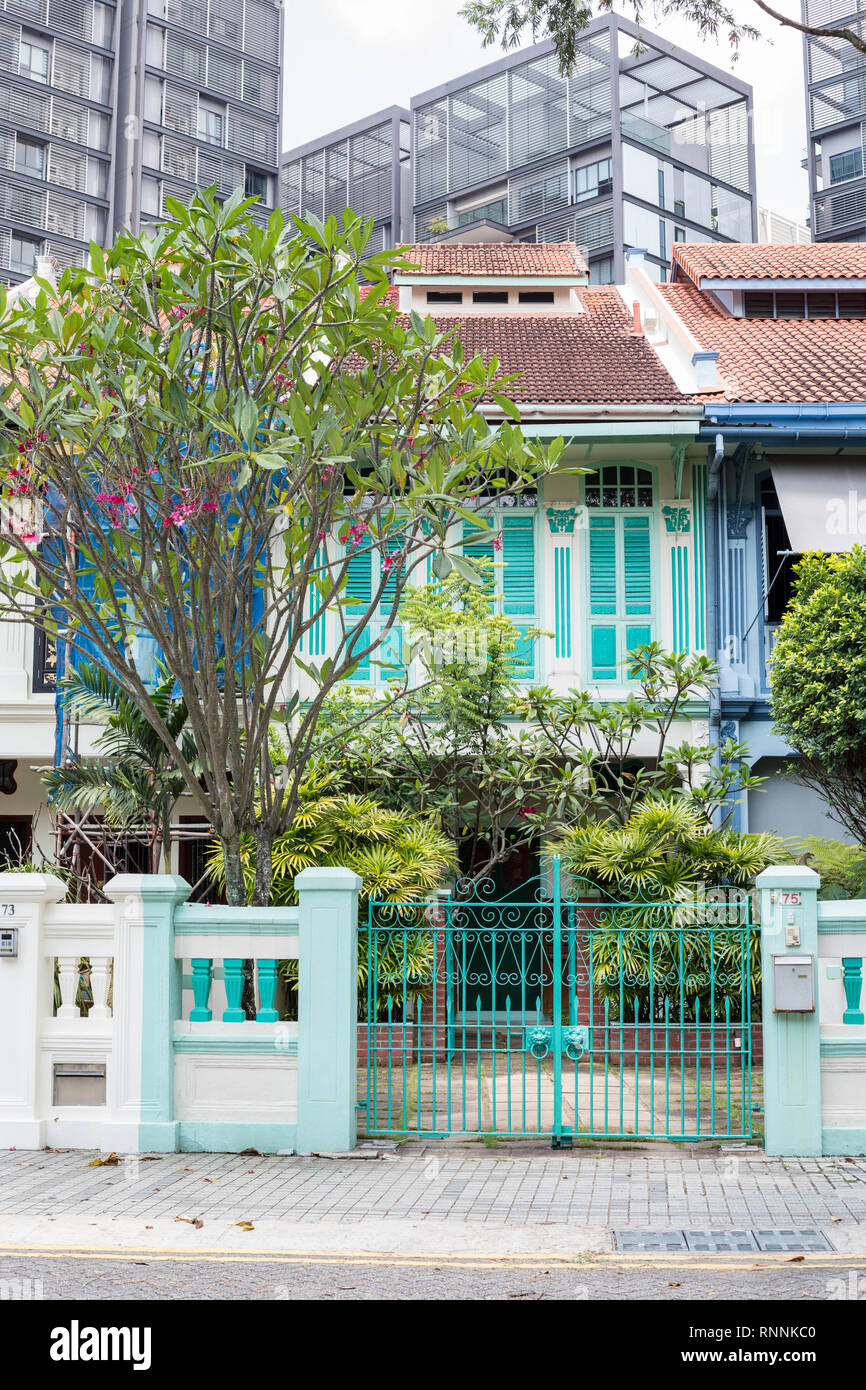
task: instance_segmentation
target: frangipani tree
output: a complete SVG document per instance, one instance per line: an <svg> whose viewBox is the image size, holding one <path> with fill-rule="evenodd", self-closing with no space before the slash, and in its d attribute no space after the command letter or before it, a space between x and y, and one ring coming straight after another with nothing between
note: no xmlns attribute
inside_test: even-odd
<svg viewBox="0 0 866 1390"><path fill-rule="evenodd" d="M287 229L278 210L262 228L238 194L221 206L211 190L196 195L189 208L171 200L167 222L139 237L122 233L107 253L92 244L90 269L65 273L56 289L46 281L34 301L0 296L0 370L4 374L0 618L43 624L50 635L105 666L157 734L223 847L229 903L246 901L239 847L244 834L256 843L256 902L268 901L274 837L292 821L323 700L379 643L416 571L473 567L448 551L455 519L477 515L471 500L513 494L554 464L559 451L524 442L495 363L464 359L460 344L416 316L403 322L387 299L387 273L398 253L366 254L372 225L346 213L343 224L299 220ZM154 643L187 711L186 731L198 756L194 766L149 686L142 648ZM330 651L315 665L303 656L305 636L326 614L332 614ZM368 554L379 578L361 600L346 590L350 562ZM492 432L475 406L493 393L509 419ZM285 725L285 760L275 770L267 730L274 719ZM304 700L288 687L301 665L309 681Z"/></svg>

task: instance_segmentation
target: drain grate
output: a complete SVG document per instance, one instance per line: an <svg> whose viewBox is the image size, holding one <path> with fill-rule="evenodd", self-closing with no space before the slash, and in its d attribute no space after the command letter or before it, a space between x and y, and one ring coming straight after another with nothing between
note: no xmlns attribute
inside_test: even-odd
<svg viewBox="0 0 866 1390"><path fill-rule="evenodd" d="M802 1252L831 1250L832 1246L825 1236L815 1228L795 1229L724 1229L646 1230L627 1228L613 1231L616 1249L626 1252L709 1252L714 1253L759 1252Z"/></svg>
<svg viewBox="0 0 866 1390"><path fill-rule="evenodd" d="M773 1230L757 1229L754 1233L760 1250L767 1252L806 1251L824 1251L833 1249L829 1241L821 1232L813 1228L806 1229L789 1229Z"/></svg>
<svg viewBox="0 0 866 1390"><path fill-rule="evenodd" d="M720 1253L731 1252L753 1252L759 1249L755 1233L747 1230L686 1230L684 1233L688 1249L692 1251L699 1251Z"/></svg>
<svg viewBox="0 0 866 1390"><path fill-rule="evenodd" d="M680 1230L644 1230L625 1229L613 1231L617 1248L623 1251L683 1251L687 1249L684 1232Z"/></svg>

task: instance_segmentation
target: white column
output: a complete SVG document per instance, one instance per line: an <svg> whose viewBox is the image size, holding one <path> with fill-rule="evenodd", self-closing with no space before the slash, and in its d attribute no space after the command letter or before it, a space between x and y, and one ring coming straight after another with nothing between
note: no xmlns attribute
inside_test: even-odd
<svg viewBox="0 0 866 1390"><path fill-rule="evenodd" d="M66 896L66 884L52 875L0 874L0 929L17 931L17 955L0 957L0 1148L41 1149L46 1142L39 1092L40 1034L45 1021L53 1015L53 959L43 953L43 921L54 905Z"/></svg>

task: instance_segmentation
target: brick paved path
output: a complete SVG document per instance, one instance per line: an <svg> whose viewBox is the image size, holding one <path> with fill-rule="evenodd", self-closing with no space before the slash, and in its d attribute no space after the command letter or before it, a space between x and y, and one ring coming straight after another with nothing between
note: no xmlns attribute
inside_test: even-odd
<svg viewBox="0 0 866 1390"><path fill-rule="evenodd" d="M866 1236L866 1159L774 1159L748 1147L693 1154L674 1148L615 1153L580 1147L558 1153L508 1144L491 1151L478 1144L428 1144L406 1145L401 1151L373 1160L173 1153L150 1163L133 1159L108 1167L89 1166L95 1155L80 1151L65 1153L0 1151L0 1243L4 1219L18 1230L24 1217L51 1238L52 1223L66 1219L92 1222L119 1219L142 1224L196 1216L205 1222L273 1219L292 1223L386 1221L505 1224L511 1227L565 1224L572 1227L659 1227L820 1226L830 1233L861 1226Z"/></svg>

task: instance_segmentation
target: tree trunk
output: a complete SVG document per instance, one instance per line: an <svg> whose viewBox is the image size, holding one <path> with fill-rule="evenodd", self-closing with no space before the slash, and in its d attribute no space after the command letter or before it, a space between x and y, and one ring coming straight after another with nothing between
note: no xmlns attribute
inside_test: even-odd
<svg viewBox="0 0 866 1390"><path fill-rule="evenodd" d="M240 836L237 832L229 837L221 837L225 870L225 882L226 898L228 906L247 906L247 901L242 866L240 848Z"/></svg>
<svg viewBox="0 0 866 1390"><path fill-rule="evenodd" d="M256 847L256 871L253 898L253 904L259 906L268 906L270 902L273 874L273 834L270 828L259 827L255 833Z"/></svg>

